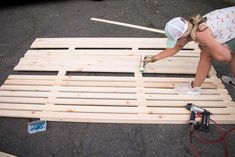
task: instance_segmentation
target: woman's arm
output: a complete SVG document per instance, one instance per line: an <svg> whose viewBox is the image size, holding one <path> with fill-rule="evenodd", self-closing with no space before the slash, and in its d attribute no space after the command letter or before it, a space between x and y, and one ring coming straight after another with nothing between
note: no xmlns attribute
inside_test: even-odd
<svg viewBox="0 0 235 157"><path fill-rule="evenodd" d="M159 53L160 54L154 55L155 60L159 60L172 56L176 54L180 49L179 49L175 47L171 48L168 48Z"/></svg>
<svg viewBox="0 0 235 157"><path fill-rule="evenodd" d="M173 48L168 48L164 50L158 54L153 56L155 60L160 60L174 55L182 49L188 42L187 38L185 37L183 37L179 39L178 40L176 44Z"/></svg>
<svg viewBox="0 0 235 157"><path fill-rule="evenodd" d="M213 38L212 33L210 29L206 29L205 31L200 32L196 32L196 37L200 44L201 42L204 46L201 47L207 49L210 54L215 60L220 61L224 61L229 62L231 59L231 54L230 50L226 47L222 45L217 41Z"/></svg>

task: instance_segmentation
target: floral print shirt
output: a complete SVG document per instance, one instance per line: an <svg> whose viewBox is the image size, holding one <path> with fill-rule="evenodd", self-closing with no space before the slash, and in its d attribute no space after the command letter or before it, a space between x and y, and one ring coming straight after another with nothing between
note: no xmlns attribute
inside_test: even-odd
<svg viewBox="0 0 235 157"><path fill-rule="evenodd" d="M206 25L211 29L213 33L213 37L220 43L222 44L234 38L235 38L235 6L231 6L233 7L229 7L225 8L216 10L204 15L204 17L207 17Z"/></svg>

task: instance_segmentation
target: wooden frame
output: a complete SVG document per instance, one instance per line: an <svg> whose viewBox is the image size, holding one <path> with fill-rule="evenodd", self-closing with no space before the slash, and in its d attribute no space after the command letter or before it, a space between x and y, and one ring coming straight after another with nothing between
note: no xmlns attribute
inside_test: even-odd
<svg viewBox="0 0 235 157"><path fill-rule="evenodd" d="M110 123L138 123L185 124L188 122L190 113L185 107L187 103L193 103L198 106L204 107L213 113L212 119L220 123L227 124L235 124L235 104L224 87L220 79L216 78L216 71L212 68L209 76L203 85L203 93L199 96L185 96L177 95L173 89L176 85L187 83L193 79L192 75L195 74L197 64L199 57L199 50L195 44L191 43L189 44L175 56L152 64L148 64L143 74L139 70L142 58L147 55L152 55L159 52L165 48L166 39L154 38L40 38L35 40L25 55L13 69L17 71L45 71L43 72L57 71L58 75L39 75L36 73L33 75L10 75L0 89L0 116L7 117L19 117L40 118L45 120L58 121L87 122ZM85 72L90 75L84 76L67 75L67 72ZM110 74L106 76L95 76L100 72ZM150 73L157 73L156 77L145 77ZM126 73L126 76L118 76L117 73ZM179 77L183 74L189 77Z"/></svg>

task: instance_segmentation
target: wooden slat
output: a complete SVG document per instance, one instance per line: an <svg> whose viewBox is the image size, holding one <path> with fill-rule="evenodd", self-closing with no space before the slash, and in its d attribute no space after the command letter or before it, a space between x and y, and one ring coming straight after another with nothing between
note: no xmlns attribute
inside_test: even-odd
<svg viewBox="0 0 235 157"><path fill-rule="evenodd" d="M4 152L2 152L0 151L0 157L18 157Z"/></svg>
<svg viewBox="0 0 235 157"><path fill-rule="evenodd" d="M126 82L135 81L141 80L145 82L165 82L172 83L170 82L184 83L189 82L193 80L193 78L173 77L143 77L139 78L124 76L126 77L114 76L116 77L104 76L64 76L60 76L42 75L9 75L8 80L53 80L58 79L74 81L91 81L89 80L96 81L107 81L111 82L120 81ZM216 83L222 83L222 81L220 79L216 78L208 78L204 81L207 83L209 82Z"/></svg>
<svg viewBox="0 0 235 157"><path fill-rule="evenodd" d="M136 100L112 100L104 99L106 100L96 99L75 99L63 98L60 98L50 101L55 104L68 105L83 105L102 106L135 106L139 105L148 106L175 107L185 107L187 103L193 103L199 105L197 106L206 107L219 107L217 108L224 107L229 107L229 106L233 107L234 103L230 101L214 101L186 100L176 100L172 101L166 100L152 100L140 102ZM13 103L26 104L24 103L33 104L40 104L42 105L47 103L48 99L46 98L35 98L15 97L5 97L1 96L0 98L0 102L3 103Z"/></svg>
<svg viewBox="0 0 235 157"><path fill-rule="evenodd" d="M149 87L150 88L145 88L150 90L156 87L163 87L172 88L177 85L184 84L191 81L193 79L191 78L180 78L158 77L145 77L140 79L132 77L122 77L92 76L93 77L87 76L64 76L60 77L56 76L40 76L34 75L36 76L14 75L10 75L7 80L4 84L9 86L3 86L2 89L7 88L14 88L10 86L23 85L28 85L25 87L31 87L29 86L37 85L37 89L41 86L47 86L44 88L42 87L44 90L52 87L49 86L53 85L54 80L57 78L61 80L66 83L60 83L60 85L67 86L68 86L67 82L74 83L74 85L78 84L78 82L82 82L83 83L87 82L90 85L89 83L92 83L97 82L96 86L101 83L104 82L108 83L113 82L113 83L121 81L120 83L128 83L129 85L134 83L134 81L138 81L142 80L145 84L145 87ZM221 92L226 94L224 87L221 83L221 80L215 79L206 79L205 82L202 87L205 88L215 89ZM32 87L33 89L36 87Z"/></svg>
<svg viewBox="0 0 235 157"><path fill-rule="evenodd" d="M58 67L57 65L48 65L50 64L45 65L41 64L42 65L36 65L34 66L29 64L25 64L23 65L18 65L18 66L14 68L14 70L19 71L58 71L62 69L66 70L67 71L74 71L81 72L79 71L100 72L130 72L130 73L135 71L138 66L123 67L118 67L114 65L113 66L107 65L100 67L88 65L72 66L72 65L70 66L62 65ZM111 67L109 68L107 70L107 67ZM47 67L48 66L50 67Z"/></svg>
<svg viewBox="0 0 235 157"><path fill-rule="evenodd" d="M33 98L27 97L8 97L0 96L0 102L9 103L31 103L40 104L38 103L43 104L44 104L49 100L46 98L39 98L31 97Z"/></svg>
<svg viewBox="0 0 235 157"><path fill-rule="evenodd" d="M4 103L0 103L0 109L7 110L19 110L46 111L52 111L69 112L90 113L106 113L127 114L137 114L141 113L150 114L167 114L180 115L184 114L188 115L189 113L187 109L183 107L179 108L180 107L170 107L172 108L166 107L147 107L143 108L139 107L131 107L127 106L123 107L105 106L78 106L58 105L49 105L49 106L38 104L28 104ZM211 112L215 115L222 115L220 114L226 115L231 114L235 114L235 108L233 107L227 107L223 108L204 108Z"/></svg>
<svg viewBox="0 0 235 157"><path fill-rule="evenodd" d="M175 116L171 115L157 115L154 117L149 117L149 119L145 119L145 117L139 117L135 119L133 116L134 115L125 115L129 117L121 117L124 119L116 119L116 117L111 119L103 119L95 117L97 119L89 118L84 118L83 120L83 117L78 119L79 118L47 118L40 118L43 120L56 121L75 122L86 122L105 123L132 123L151 124L187 124L188 122L189 121L184 119L189 119L189 115L179 115ZM235 116L225 115L213 115L210 117L214 120L219 124L234 124L235 122L234 123ZM87 115L88 117L90 116L88 115Z"/></svg>
<svg viewBox="0 0 235 157"><path fill-rule="evenodd" d="M133 99L137 99L135 95L136 94L130 94L108 93L81 93L75 92L77 93L64 92L60 92L55 94L50 92L26 92L8 91L0 91L0 96L17 97L37 97L41 98L46 97L53 97L51 96L66 98L92 98L109 99L128 99L126 100Z"/></svg>
<svg viewBox="0 0 235 157"><path fill-rule="evenodd" d="M189 113L188 115L173 115L151 114L109 114L91 113L87 113L61 112L53 112L45 111L47 112L35 111L13 111L9 112L8 110L0 110L1 115L5 117L11 116L12 117L34 117L32 118L40 117L45 119L49 118L50 119L54 119L62 121L67 121L88 122L109 123L142 123L149 124L147 123L156 124L162 124L160 123L169 124L186 124L187 122L190 117ZM220 123L226 124L230 123L234 124L235 122L235 115L212 115L211 118L216 121Z"/></svg>
<svg viewBox="0 0 235 157"><path fill-rule="evenodd" d="M146 108L146 110L139 109L138 107L124 107L98 106L78 106L58 105L50 105L52 106L40 105L20 104L8 104L0 103L0 109L13 110L27 110L46 111L52 111L71 112L91 113L106 113L127 114L127 113L131 114L144 113L150 113L155 114L153 113L170 114L175 114L179 113L184 114L188 114L187 110L183 108L170 108L168 111L167 108L156 108L158 109L152 108ZM224 108L221 109L227 112L227 113L231 113L232 111L228 109Z"/></svg>
<svg viewBox="0 0 235 157"><path fill-rule="evenodd" d="M159 53L163 50L138 50L138 53L136 51L130 50L109 50L103 49L93 50L95 49L89 50L90 49L86 50L28 50L25 55L28 58L42 57L61 56L72 56L76 57L82 55L91 56L95 55L104 56L134 56L138 54L140 55L143 56L154 55ZM199 57L199 53L197 51L193 50L182 50L178 52L174 57L182 57L187 58L185 57L197 58Z"/></svg>
<svg viewBox="0 0 235 157"><path fill-rule="evenodd" d="M97 92L106 93L135 93L137 92L136 88L129 88L121 87L123 88L117 87L101 87L103 88L97 87L79 87L61 86L57 87L51 86L30 86L32 85L27 86L21 85L23 86L15 85L2 85L2 86L0 90L11 91L49 91L54 90L68 92L88 92L99 93ZM210 92L209 90L208 92ZM212 90L211 92L213 92Z"/></svg>
<svg viewBox="0 0 235 157"><path fill-rule="evenodd" d="M103 88L97 87L87 87L89 86L84 87L80 87L64 86L55 87L51 86L29 85L25 86L26 85L2 85L0 90L11 91L49 91L53 90L69 92L98 92L107 93L105 92L112 93L136 93L138 90L136 88L120 87L101 87ZM162 88L143 88L142 91L147 94L173 94L176 92L172 89ZM228 94L227 90L225 89L205 89L202 91L202 95L211 95Z"/></svg>
<svg viewBox="0 0 235 157"><path fill-rule="evenodd" d="M81 93L75 92L77 93L72 93L60 92L55 94L48 92L25 92L5 91L0 91L0 96L4 96L4 97L8 96L9 98L12 97L35 97L44 98L54 96L60 98L60 97L65 98L77 98L77 99L81 98L82 99L87 98L91 98L110 99L125 99L130 100L137 99L137 96L134 94L130 94L122 93L124 94L112 93ZM187 101L194 100L201 100L199 101L207 100L212 101L231 100L231 97L227 95L210 95L190 96L178 95L158 94L148 94L146 97L147 100L189 100Z"/></svg>
<svg viewBox="0 0 235 157"><path fill-rule="evenodd" d="M166 48L166 38L74 38L37 38L31 46L31 48L65 48L72 47L93 48L121 48L130 48L134 47L149 48ZM197 48L194 43L190 43L184 48Z"/></svg>

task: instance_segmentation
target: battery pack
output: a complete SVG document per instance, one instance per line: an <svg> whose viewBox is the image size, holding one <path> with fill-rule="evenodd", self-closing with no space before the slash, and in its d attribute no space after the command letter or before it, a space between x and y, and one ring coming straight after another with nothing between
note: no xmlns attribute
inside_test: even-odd
<svg viewBox="0 0 235 157"><path fill-rule="evenodd" d="M28 123L28 132L29 134L33 134L39 132L46 131L47 126L47 122L44 120L38 120L40 121L36 121Z"/></svg>

